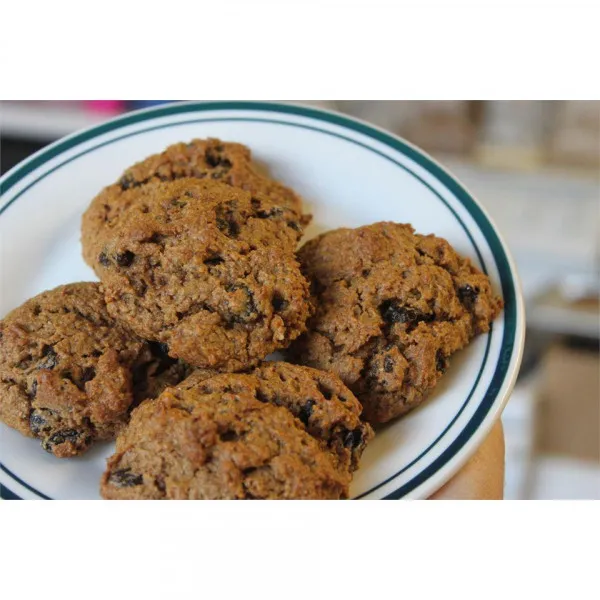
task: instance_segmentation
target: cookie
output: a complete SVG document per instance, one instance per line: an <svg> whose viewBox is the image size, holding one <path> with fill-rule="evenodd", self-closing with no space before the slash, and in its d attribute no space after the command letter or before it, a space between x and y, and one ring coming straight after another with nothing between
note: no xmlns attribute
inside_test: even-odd
<svg viewBox="0 0 600 600"><path fill-rule="evenodd" d="M354 229L340 229L328 232L306 243L298 253L303 271L310 281L315 312L307 324L308 331L294 343L291 349L293 360L320 369L334 371L358 397L364 408L364 417L372 423L383 423L403 414L420 404L434 387L446 369L450 355L468 344L476 334L487 332L502 307L502 301L493 294L489 279L466 259L459 256L446 240L430 235L416 234L410 225L384 222Z"/></svg>
<svg viewBox="0 0 600 600"><path fill-rule="evenodd" d="M350 475L336 466L333 454L322 449L321 444L288 409L259 399L248 375L221 375L202 384L182 389L169 388L156 400L147 401L134 410L129 426L117 438L116 453L108 459L107 468L101 479L101 495L108 499L335 499L347 497Z"/></svg>
<svg viewBox="0 0 600 600"><path fill-rule="evenodd" d="M186 367L176 361L163 357L159 351L114 322L108 313L98 283L73 283L47 291L29 300L6 316L0 323L0 420L25 435L40 439L44 449L58 457L68 457L84 452L94 440L112 439L120 428L127 422L130 409L140 400L162 391L166 386L178 383L187 373Z"/></svg>
<svg viewBox="0 0 600 600"><path fill-rule="evenodd" d="M263 363L243 376L230 374L217 376L214 372L199 369L178 385L178 389L185 390L198 386L206 393L218 393L224 390L234 393L246 393L264 402L285 407L302 422L308 433L321 442L322 447L333 454L338 468L350 473L357 469L364 449L373 436L372 428L360 419L362 408L357 399L336 375L308 367L273 361Z"/></svg>
<svg viewBox="0 0 600 600"><path fill-rule="evenodd" d="M98 249L110 235L112 230L120 220L121 214L137 201L140 188L150 182L170 181L188 177L214 180L243 189L298 213L297 222L300 226L301 200L292 190L266 176L252 160L250 149L240 144L225 142L215 139L196 139L189 143L180 143L170 146L163 152L149 157L126 170L117 182L105 188L93 199L82 220L82 238L83 256L87 263L96 270Z"/></svg>
<svg viewBox="0 0 600 600"><path fill-rule="evenodd" d="M250 367L277 349L284 348L303 331L309 311L307 282L301 273L293 251L300 234L293 225L296 216L292 211L257 200L247 192L223 184L192 179L182 179L144 187L143 201L124 215L111 240L106 243L98 257L98 272L103 284L109 313L143 338L167 344L169 356L181 359L197 367L234 371Z"/></svg>

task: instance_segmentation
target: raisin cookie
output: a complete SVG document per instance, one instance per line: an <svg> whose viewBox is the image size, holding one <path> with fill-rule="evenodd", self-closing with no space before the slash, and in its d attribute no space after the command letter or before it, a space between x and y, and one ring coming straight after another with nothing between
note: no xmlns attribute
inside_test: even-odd
<svg viewBox="0 0 600 600"><path fill-rule="evenodd" d="M445 371L450 355L467 345L475 335L487 331L502 307L502 301L493 294L488 277L475 268L468 259L460 257L447 241L432 235L417 235L410 225L384 222L354 229L340 229L328 232L310 241L301 248L298 255L303 271L310 282L316 311L307 324L308 330L291 348L293 359L300 363L335 372L363 403L365 418L373 423L383 423L407 412L421 403Z"/></svg>
<svg viewBox="0 0 600 600"><path fill-rule="evenodd" d="M250 367L275 350L285 347L303 331L309 312L308 285L301 273L293 250L300 234L290 223L295 219L293 211L259 201L247 192L219 183L189 178L145 187L142 202L125 214L98 256L98 272L103 284L109 313L143 338L167 344L170 355L198 367L234 371Z"/></svg>
<svg viewBox="0 0 600 600"><path fill-rule="evenodd" d="M308 432L322 443L323 447L333 454L338 467L350 473L357 469L364 449L373 436L372 428L360 419L363 406L335 374L284 362L266 361L241 377L234 375L220 375L207 370L197 370L177 386L181 391L200 385L205 392L215 393L224 389L237 393L243 391L255 396L261 401L286 408L301 421Z"/></svg>
<svg viewBox="0 0 600 600"><path fill-rule="evenodd" d="M140 188L150 182L169 181L189 177L214 180L243 189L271 200L275 204L292 210L297 213L296 222L300 226L301 201L295 192L261 173L259 167L253 162L249 148L240 144L225 142L215 139L196 139L189 143L180 143L170 146L163 152L149 157L126 170L118 182L105 188L93 199L82 220L82 243L84 260L96 270L98 249L120 219L121 214L137 201Z"/></svg>
<svg viewBox="0 0 600 600"><path fill-rule="evenodd" d="M6 316L0 323L0 420L27 436L39 438L44 449L61 458L83 453L95 439L112 439L128 419L129 411L136 402L159 392L167 386L177 384L188 372L183 365L165 357L153 347L114 322L108 313L98 283L76 283L58 287L32 298Z"/></svg>
<svg viewBox="0 0 600 600"><path fill-rule="evenodd" d="M359 456L358 446L364 446L373 432L357 418L358 403L337 379L326 375L322 377L289 365L263 366L253 374L223 374L201 381L202 377L165 391L157 400L146 401L134 411L130 424L117 438L116 453L110 458L101 482L101 494L107 499L338 499L347 497L353 463L350 448ZM319 384L327 387L320 391ZM358 436L362 440L355 446Z"/></svg>

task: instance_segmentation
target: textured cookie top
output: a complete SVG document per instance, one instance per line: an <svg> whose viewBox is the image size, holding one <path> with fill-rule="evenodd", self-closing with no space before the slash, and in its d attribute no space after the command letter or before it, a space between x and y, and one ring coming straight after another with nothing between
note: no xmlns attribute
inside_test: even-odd
<svg viewBox="0 0 600 600"><path fill-rule="evenodd" d="M219 183L184 179L145 187L143 201L126 213L98 257L98 273L103 283L109 312L142 337L167 344L170 355L184 360L195 366L231 370L247 368L277 349L285 347L303 331L308 313L308 285L301 273L293 252L299 233L291 223L296 223L293 211L266 204L243 191Z"/></svg>
<svg viewBox="0 0 600 600"><path fill-rule="evenodd" d="M355 229L337 229L310 241L298 252L303 271L311 283L316 311L308 324L308 332L293 345L295 360L315 367L334 371L357 395L364 407L364 415L373 422L384 422L409 410L420 403L445 370L449 355L467 344L474 335L488 331L490 323L499 313L503 302L492 294L489 279L466 259L459 256L444 239L416 234L410 225L383 222Z"/></svg>
<svg viewBox="0 0 600 600"><path fill-rule="evenodd" d="M230 390L222 382L208 387L194 386L184 389L168 389L157 400L145 402L133 412L130 424L118 437L115 455L110 458L101 482L101 494L109 499L333 499L347 497L350 476L336 467L333 455L322 449L321 444L306 431L303 424L287 409L260 400L250 385ZM248 376L236 375L241 381Z"/></svg>
<svg viewBox="0 0 600 600"><path fill-rule="evenodd" d="M184 390L196 387L204 393L218 393L226 390L233 393L244 393L255 397L261 401L286 408L303 423L307 431L334 455L338 468L350 473L357 468L363 451L373 435L371 427L360 420L362 408L357 399L336 375L315 369L282 362L264 362L250 372L241 376L237 374L216 375L207 371L199 370L180 383L178 388Z"/></svg>
<svg viewBox="0 0 600 600"><path fill-rule="evenodd" d="M170 181L188 177L214 180L246 190L296 212L298 220L301 210L301 200L292 190L269 178L252 162L250 149L240 144L223 142L217 139L196 139L189 143L180 143L170 146L163 152L149 157L126 170L118 182L105 188L94 199L84 215L82 223L82 240L84 259L96 270L97 245L102 245L103 240L110 236L110 232L119 221L121 215L137 199L139 188L151 182Z"/></svg>
<svg viewBox="0 0 600 600"><path fill-rule="evenodd" d="M59 457L72 456L85 450L94 439L110 439L127 420L129 410L136 400L158 392L165 386L177 383L185 373L171 361L164 361L149 345L114 322L107 311L98 283L74 283L47 291L29 300L6 316L0 323L0 419L23 434L40 438L45 449Z"/></svg>

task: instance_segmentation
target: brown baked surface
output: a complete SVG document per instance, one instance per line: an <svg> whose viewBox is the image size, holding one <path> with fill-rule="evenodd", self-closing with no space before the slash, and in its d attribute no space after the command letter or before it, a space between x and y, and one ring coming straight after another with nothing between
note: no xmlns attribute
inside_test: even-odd
<svg viewBox="0 0 600 600"><path fill-rule="evenodd" d="M161 153L153 155L127 169L117 182L104 188L92 201L82 218L82 243L84 259L96 271L98 249L106 239L110 238L112 229L119 223L122 213L138 200L140 188L151 182L170 181L188 177L213 180L243 189L252 194L258 194L278 205L296 211L299 220L302 208L300 198L295 192L270 178L252 161L250 148L237 143L223 142L217 139L196 139L188 143L172 144Z"/></svg>
<svg viewBox="0 0 600 600"><path fill-rule="evenodd" d="M157 400L146 401L133 412L130 424L118 437L116 452L109 460L101 482L101 494L108 499L333 499L346 498L351 477L349 469L339 462L339 457L325 448L327 441L318 435L317 418L321 411L314 409L315 427L306 426L301 419L294 416L294 403L289 401L291 386L286 387L287 400L272 403L267 396L275 393L280 384L273 380L274 387L265 386L257 376L241 374L224 374L199 383L166 390ZM266 370L262 376L280 378L280 374Z"/></svg>
<svg viewBox="0 0 600 600"><path fill-rule="evenodd" d="M0 323L0 420L27 436L39 438L44 448L58 457L67 457L82 453L95 439L112 439L128 419L130 409L140 400L158 393L167 386L177 384L187 372L185 365L164 357L156 347L145 342L118 324L109 316L98 283L73 283L39 294L8 314Z"/></svg>
<svg viewBox="0 0 600 600"><path fill-rule="evenodd" d="M502 302L492 291L489 279L467 259L460 257L447 241L432 235L418 235L410 225L383 222L354 229L340 229L328 232L306 243L298 253L302 268L311 285L315 313L307 323L308 331L295 342L291 348L293 359L300 363L337 373L363 404L365 418L374 423L382 423L405 413L420 404L434 387L446 369L449 357L467 344L477 334L486 332L501 310Z"/></svg>
<svg viewBox="0 0 600 600"><path fill-rule="evenodd" d="M301 273L293 251L300 235L295 213L254 197L247 192L219 183L194 179L182 179L175 181L147 185L140 189L144 195L135 207L124 214L98 256L98 272L104 287L109 313L143 338L167 344L170 355L196 366L231 371L247 368L257 363L273 351L285 347L303 331L309 311L307 282Z"/></svg>

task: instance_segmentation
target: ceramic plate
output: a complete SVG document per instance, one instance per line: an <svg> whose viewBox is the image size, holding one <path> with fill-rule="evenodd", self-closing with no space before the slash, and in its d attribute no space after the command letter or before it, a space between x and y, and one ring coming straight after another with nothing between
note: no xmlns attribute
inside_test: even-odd
<svg viewBox="0 0 600 600"><path fill-rule="evenodd" d="M176 142L211 136L246 144L274 176L300 192L314 218L305 238L336 227L354 227L383 220L412 223L418 232L439 234L488 274L497 293L502 295L506 306L488 334L478 337L467 349L454 356L449 369L428 401L404 418L384 427L369 446L351 488L353 498L425 498L446 482L470 456L498 418L515 381L521 356L524 332L524 311L514 265L498 232L483 209L462 185L430 157L400 138L364 123L335 113L304 107L266 103L215 102L170 105L129 114L59 141L26 160L2 178L0 212L1 270L0 312L2 316L33 295L63 283L96 278L82 260L79 236L81 216L91 199L105 185L116 180L127 166ZM98 445L81 457L61 461L43 451L38 443L0 424L1 446L1 479L4 497L59 499L99 499L98 482L113 445Z"/></svg>

